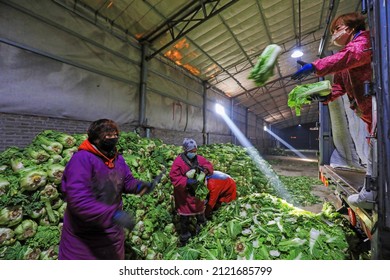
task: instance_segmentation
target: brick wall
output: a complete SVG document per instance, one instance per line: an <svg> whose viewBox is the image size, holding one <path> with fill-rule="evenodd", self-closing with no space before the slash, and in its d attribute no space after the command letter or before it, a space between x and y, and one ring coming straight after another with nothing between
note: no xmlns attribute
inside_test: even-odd
<svg viewBox="0 0 390 280"><path fill-rule="evenodd" d="M44 130L55 130L71 134L78 133L85 133L90 122L73 120L61 119L37 116L26 115L8 114L0 113L0 152L11 146L15 146L21 148L23 148L30 144L36 135Z"/></svg>
<svg viewBox="0 0 390 280"><path fill-rule="evenodd" d="M79 133L85 133L91 121L84 121L64 119L48 117L25 115L0 113L0 152L12 146L23 148L30 144L36 135L45 130L56 130L70 134ZM203 145L203 134L199 132L192 132L174 131L152 128L150 131L150 138L158 138L168 144L181 145L184 138L186 137L195 139L199 145ZM209 137L210 143L226 143L231 141L231 136L227 135L222 135L210 134ZM127 124L124 124L119 126L122 131L134 131L135 126ZM141 136L146 137L145 131L139 131Z"/></svg>

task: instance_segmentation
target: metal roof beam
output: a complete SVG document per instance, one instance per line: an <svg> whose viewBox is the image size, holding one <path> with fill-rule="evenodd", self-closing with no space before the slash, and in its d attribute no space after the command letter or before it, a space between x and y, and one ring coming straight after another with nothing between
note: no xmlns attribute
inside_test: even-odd
<svg viewBox="0 0 390 280"><path fill-rule="evenodd" d="M167 19L164 23L159 26L153 31L140 39L140 43L148 42L152 44L155 40L169 31L171 35L172 40L161 47L153 53L146 58L149 60L152 58L168 46L175 42L200 25L206 21L210 18L216 15L224 10L239 0L231 0L224 4L220 7L217 7L221 0L195 0L190 3L181 9L171 17ZM206 7L207 5L211 6L211 9L208 13ZM178 24L184 23L184 26L182 28L178 28ZM179 30L175 35L175 28ZM194 23L194 24L189 27L190 23Z"/></svg>

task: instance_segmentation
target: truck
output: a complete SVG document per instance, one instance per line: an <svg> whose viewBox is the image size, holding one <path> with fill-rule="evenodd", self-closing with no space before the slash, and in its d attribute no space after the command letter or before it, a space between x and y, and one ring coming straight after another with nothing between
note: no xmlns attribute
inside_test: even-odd
<svg viewBox="0 0 390 280"><path fill-rule="evenodd" d="M343 168L331 164L331 157L336 148L334 144L332 124L328 105L320 104L319 113L319 177L325 186L332 187L339 201L338 211L348 216L351 225L356 231L360 237L359 248L362 252L368 252L372 259L390 259L390 194L389 190L390 180L390 120L389 69L390 49L389 45L390 39L390 2L378 0L363 0L361 5L362 13L367 15L368 24L371 36L371 41L373 76L372 82L366 84L365 94L370 95L373 101L373 125L376 129L372 130L367 140L372 141L373 146L372 161L368 161L366 168L372 167L372 175L368 180L364 170ZM366 186L378 193L371 210L363 209L355 206L348 202L348 197L353 194L358 194L365 180Z"/></svg>

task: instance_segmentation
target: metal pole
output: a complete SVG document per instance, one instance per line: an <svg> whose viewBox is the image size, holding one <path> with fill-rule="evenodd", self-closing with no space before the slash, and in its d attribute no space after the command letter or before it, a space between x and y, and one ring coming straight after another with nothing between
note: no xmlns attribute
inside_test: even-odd
<svg viewBox="0 0 390 280"><path fill-rule="evenodd" d="M373 230L372 255L372 259L390 259L390 186L390 141L389 137L390 125L390 97L389 90L390 84L389 77L390 73L389 68L390 50L389 46L390 34L389 23L390 25L390 6L388 1L378 0L373 0L368 2L369 6L367 8L370 24L371 22L370 30L375 33L375 37L373 41L373 47L374 83L374 87L377 99L378 113L378 131L377 135L378 151L378 196L377 200L378 204L378 216L376 225ZM371 16L371 7L374 13Z"/></svg>
<svg viewBox="0 0 390 280"><path fill-rule="evenodd" d="M145 120L146 100L146 94L147 74L147 63L146 58L148 50L147 44L143 44L141 50L141 60L140 79L139 100L139 125L142 126L146 125Z"/></svg>
<svg viewBox="0 0 390 280"><path fill-rule="evenodd" d="M232 97L231 102L231 114L230 119L231 117L232 122L234 122L234 100ZM235 144L236 144L237 141L235 140L237 140L234 133L231 130L232 139L232 143Z"/></svg>
<svg viewBox="0 0 390 280"><path fill-rule="evenodd" d="M203 92L203 132L202 130L203 138L203 144L209 144L209 138L207 134L207 89L206 82L203 82L202 86Z"/></svg>

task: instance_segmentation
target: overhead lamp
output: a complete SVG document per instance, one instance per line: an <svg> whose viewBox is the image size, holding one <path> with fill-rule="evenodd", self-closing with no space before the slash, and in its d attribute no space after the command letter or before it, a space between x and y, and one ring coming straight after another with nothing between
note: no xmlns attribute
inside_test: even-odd
<svg viewBox="0 0 390 280"><path fill-rule="evenodd" d="M303 53L299 48L295 50L291 55L292 58L298 58L303 56Z"/></svg>
<svg viewBox="0 0 390 280"><path fill-rule="evenodd" d="M220 104L217 103L215 106L215 108L216 112L220 115L224 115L225 113L224 107Z"/></svg>
<svg viewBox="0 0 390 280"><path fill-rule="evenodd" d="M299 26L298 42L298 46L291 55L292 58L298 58L303 56L303 53L301 49L301 0L299 0L298 3L298 7L299 23L298 22Z"/></svg>
<svg viewBox="0 0 390 280"><path fill-rule="evenodd" d="M264 132L265 131L267 131L267 126L265 124L263 127Z"/></svg>

